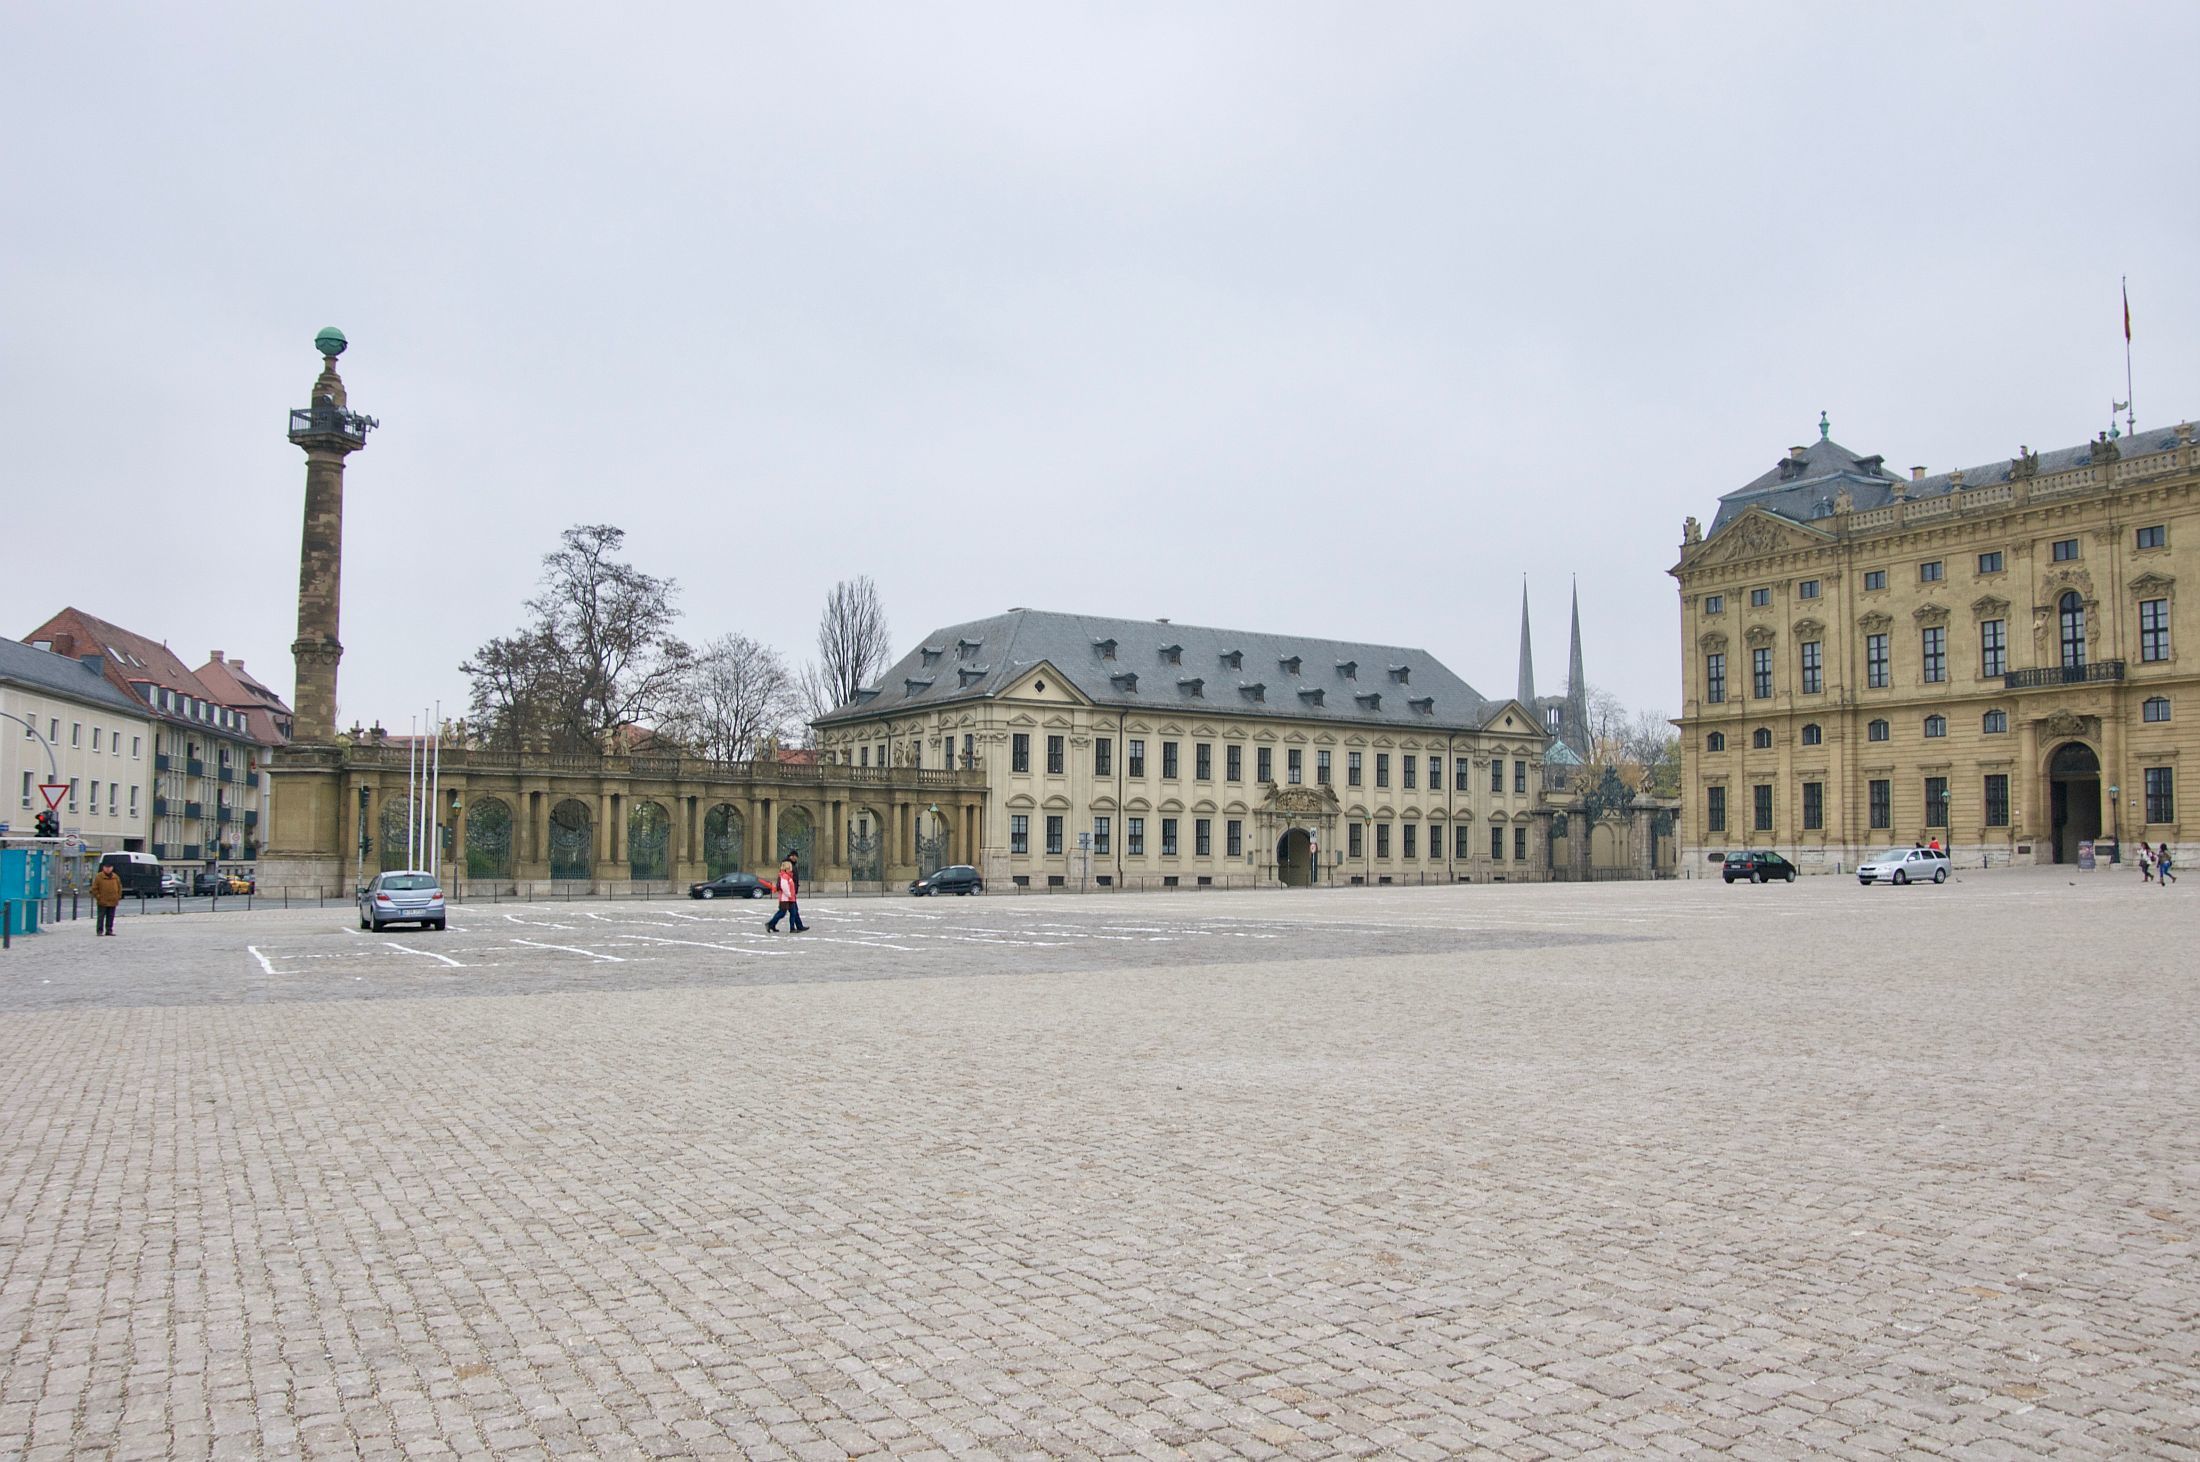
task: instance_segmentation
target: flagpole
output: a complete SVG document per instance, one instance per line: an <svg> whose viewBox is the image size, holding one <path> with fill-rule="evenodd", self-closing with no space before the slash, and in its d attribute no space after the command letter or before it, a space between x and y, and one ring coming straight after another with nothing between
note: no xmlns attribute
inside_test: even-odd
<svg viewBox="0 0 2200 1462"><path fill-rule="evenodd" d="M418 747L418 720L416 716L412 721L412 734L408 736L408 796L406 812L407 849L405 868L413 867L415 841L417 830L417 801L415 763Z"/></svg>
<svg viewBox="0 0 2200 1462"><path fill-rule="evenodd" d="M2122 281L2124 316L2124 331L2126 339L2127 377L2127 397L2125 405L2127 416L2127 434L2135 434L2135 398L2132 388L2132 341L2130 311L2128 297L2128 275Z"/></svg>
<svg viewBox="0 0 2200 1462"><path fill-rule="evenodd" d="M433 837L430 852L430 870L440 875L440 855L442 850L440 792L440 736L441 732L440 701L435 707L434 763L431 778L430 800L433 818L432 827Z"/></svg>

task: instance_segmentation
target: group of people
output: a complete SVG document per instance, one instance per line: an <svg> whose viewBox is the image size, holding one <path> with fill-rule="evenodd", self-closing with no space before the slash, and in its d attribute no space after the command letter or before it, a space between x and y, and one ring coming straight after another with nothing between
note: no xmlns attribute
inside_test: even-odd
<svg viewBox="0 0 2200 1462"><path fill-rule="evenodd" d="M766 932L776 933L781 919L788 919L790 932L807 932L807 926L802 920L798 905L799 886L796 854L790 851L781 863L774 885L778 909L765 926Z"/></svg>
<svg viewBox="0 0 2200 1462"><path fill-rule="evenodd" d="M2162 887L2175 882L2173 857L2170 845L2164 842L2153 849L2143 841L2138 844L2137 859L2144 882L2158 882Z"/></svg>

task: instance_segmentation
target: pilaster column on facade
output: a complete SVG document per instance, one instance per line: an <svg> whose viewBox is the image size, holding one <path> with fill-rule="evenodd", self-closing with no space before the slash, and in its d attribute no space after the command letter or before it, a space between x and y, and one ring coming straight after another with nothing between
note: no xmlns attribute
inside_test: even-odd
<svg viewBox="0 0 2200 1462"><path fill-rule="evenodd" d="M2041 763L2038 724L2026 707L2020 707L2020 764L2016 778L2018 807L2012 810L2012 824L2020 842L2033 844L2036 862L2053 862L2052 852L2044 846L2051 832L2049 803L2051 799Z"/></svg>

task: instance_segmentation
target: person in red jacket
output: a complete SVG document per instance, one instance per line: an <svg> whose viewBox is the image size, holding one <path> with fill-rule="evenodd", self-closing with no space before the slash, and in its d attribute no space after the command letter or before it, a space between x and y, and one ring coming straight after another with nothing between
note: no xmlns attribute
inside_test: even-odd
<svg viewBox="0 0 2200 1462"><path fill-rule="evenodd" d="M778 909L765 927L768 932L776 932L781 918L788 918L790 932L806 932L807 925L802 922L798 904L799 888L795 856L791 852L781 864L776 883Z"/></svg>

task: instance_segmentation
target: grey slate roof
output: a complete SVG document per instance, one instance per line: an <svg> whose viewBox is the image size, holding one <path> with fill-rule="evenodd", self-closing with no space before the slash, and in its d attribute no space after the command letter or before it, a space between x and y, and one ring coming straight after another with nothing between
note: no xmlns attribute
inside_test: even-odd
<svg viewBox="0 0 2200 1462"><path fill-rule="evenodd" d="M1399 730L1478 729L1502 703L1486 699L1425 650L1160 622L1019 609L937 630L887 671L874 690L818 719L819 727L991 698L1042 660L1096 704L1166 714L1252 715Z"/></svg>
<svg viewBox="0 0 2200 1462"><path fill-rule="evenodd" d="M1800 469L1783 478L1780 464L1741 488L1725 494L1707 534L1713 534L1754 506L1803 524L1832 516L1834 495L1845 487L1851 492L1855 511L1867 511L1893 502L1892 485L1908 474L1887 469L1880 458L1862 457L1829 440L1822 439L1807 446ZM2121 456L2127 459L2176 449L2179 444L2174 427L2153 427L2116 440ZM2097 443L2037 452L2039 475L2048 475L2090 465ZM1962 470L1964 488L2004 483L2014 477L2014 459L2006 458ZM1957 491L1953 471L1905 483L1908 500L1921 500Z"/></svg>
<svg viewBox="0 0 2200 1462"><path fill-rule="evenodd" d="M150 717L149 708L115 686L96 662L89 666L79 660L39 650L16 640L0 638L0 682L42 693L58 694L134 717Z"/></svg>

